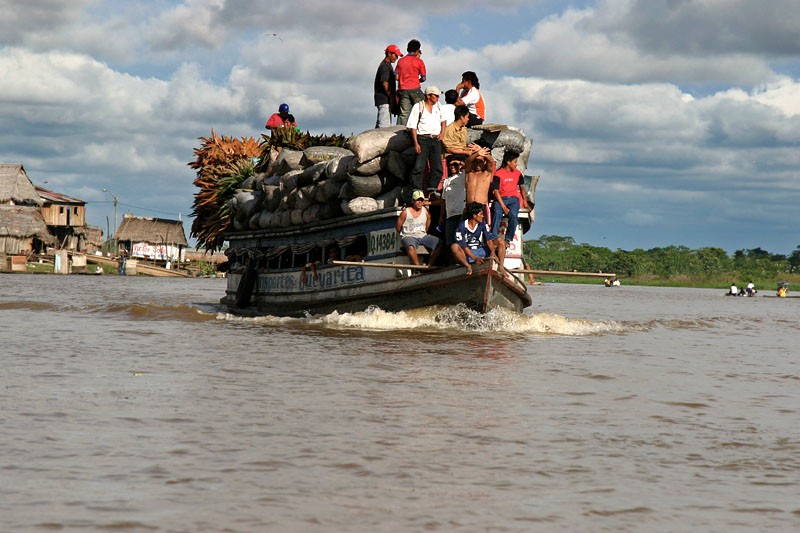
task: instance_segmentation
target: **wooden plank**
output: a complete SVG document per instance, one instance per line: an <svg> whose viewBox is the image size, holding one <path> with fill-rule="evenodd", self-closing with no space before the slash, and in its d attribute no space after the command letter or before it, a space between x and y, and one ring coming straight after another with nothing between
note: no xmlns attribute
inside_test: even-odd
<svg viewBox="0 0 800 533"><path fill-rule="evenodd" d="M359 266L381 268L407 269L416 270L434 270L440 267L424 265L402 264L385 263L375 262L359 262L353 261L333 260L329 264L348 266Z"/></svg>
<svg viewBox="0 0 800 533"><path fill-rule="evenodd" d="M543 275L589 277L606 277L611 278L617 275L613 273L593 273L585 272L563 271L535 270L529 269L515 269L510 271L513 273L526 274Z"/></svg>

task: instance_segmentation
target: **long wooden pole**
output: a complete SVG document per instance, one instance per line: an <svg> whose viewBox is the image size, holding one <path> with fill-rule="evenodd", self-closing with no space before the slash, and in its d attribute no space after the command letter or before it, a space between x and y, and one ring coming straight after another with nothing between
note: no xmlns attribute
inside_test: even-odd
<svg viewBox="0 0 800 533"><path fill-rule="evenodd" d="M529 269L512 269L512 273L526 274L543 275L590 277L614 277L617 275L613 273L593 273L585 272L563 271L535 270Z"/></svg>
<svg viewBox="0 0 800 533"><path fill-rule="evenodd" d="M330 262L330 264L348 266L359 266L381 268L390 268L408 270L408 269L415 270L431 270L439 267L433 267L426 265L400 264L372 262L363 262L349 261L335 260Z"/></svg>

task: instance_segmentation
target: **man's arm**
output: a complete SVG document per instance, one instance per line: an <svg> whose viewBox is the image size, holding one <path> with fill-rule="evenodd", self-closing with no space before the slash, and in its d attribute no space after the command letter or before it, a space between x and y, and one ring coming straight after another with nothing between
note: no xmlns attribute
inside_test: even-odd
<svg viewBox="0 0 800 533"><path fill-rule="evenodd" d="M529 205L527 200L527 196L525 188L523 184L520 184L519 186L521 202L520 201L521 208L525 209L529 209Z"/></svg>
<svg viewBox="0 0 800 533"><path fill-rule="evenodd" d="M424 105L424 99L423 101L413 105L408 118L407 127L410 132L415 150L417 154L421 153L421 148L418 141L417 134L417 128L420 114L418 105Z"/></svg>
<svg viewBox="0 0 800 533"><path fill-rule="evenodd" d="M407 213L405 209L404 209L398 217L396 224L396 230L398 233L402 233L402 228L407 216Z"/></svg>
<svg viewBox="0 0 800 533"><path fill-rule="evenodd" d="M481 150L470 153L465 162L465 172L473 172L473 165L477 158L481 156Z"/></svg>

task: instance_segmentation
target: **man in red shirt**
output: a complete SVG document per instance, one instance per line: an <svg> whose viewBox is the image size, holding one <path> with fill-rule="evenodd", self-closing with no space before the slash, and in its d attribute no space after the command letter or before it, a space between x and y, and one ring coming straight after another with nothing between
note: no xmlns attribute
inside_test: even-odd
<svg viewBox="0 0 800 533"><path fill-rule="evenodd" d="M285 103L280 104L278 112L271 115L265 125L266 129L270 129L286 125L296 126L294 119L289 113L289 106Z"/></svg>
<svg viewBox="0 0 800 533"><path fill-rule="evenodd" d="M501 168L495 171L491 186L491 194L494 199L492 206L492 237L497 239L501 220L505 214L508 218L508 224L505 236L506 243L512 242L518 223L518 215L520 208L528 209L527 197L522 174L517 168L519 153L512 151L505 151Z"/></svg>
<svg viewBox="0 0 800 533"><path fill-rule="evenodd" d="M407 44L407 54L398 60L395 68L398 85L399 111L397 125L406 126L412 105L425 99L420 85L426 81L426 68L424 63L421 59L421 45L418 40L414 39Z"/></svg>

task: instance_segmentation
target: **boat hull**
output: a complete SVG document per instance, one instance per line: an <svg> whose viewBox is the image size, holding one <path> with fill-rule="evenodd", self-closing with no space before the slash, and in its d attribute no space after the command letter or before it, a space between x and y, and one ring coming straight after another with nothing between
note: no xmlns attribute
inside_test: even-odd
<svg viewBox="0 0 800 533"><path fill-rule="evenodd" d="M415 274L410 270L398 268L399 277L337 288L308 291L278 292L261 289L269 285L261 274L247 306L237 305L237 301L242 302L239 284L246 281L244 275L230 275L226 296L220 301L234 313L252 315L301 316L308 314L326 314L336 311L341 313L362 311L372 306L391 312L436 305L453 305L462 304L471 309L484 313L496 307L506 308L520 313L531 304L531 299L524 284L513 276L506 276L497 271L491 261L475 266L472 274L468 276L462 266L454 266ZM362 269L370 269L367 263Z"/></svg>
<svg viewBox="0 0 800 533"><path fill-rule="evenodd" d="M234 264L229 274L226 293L220 302L234 313L250 315L301 316L307 313L320 314L363 311L373 305L392 312L428 306L465 304L468 308L481 312L501 307L519 312L532 303L525 284L514 275L498 273L496 262L489 260L480 265L473 265L473 273L468 276L463 266L455 265L442 268L417 268L408 264L409 259L402 251L395 226L399 210L394 207L382 211L288 229L242 232L229 235L230 247L228 254ZM364 261L322 261L328 248L358 249L358 242L360 238ZM274 261L278 254L286 254L286 261ZM283 268L284 263L296 266Z"/></svg>

